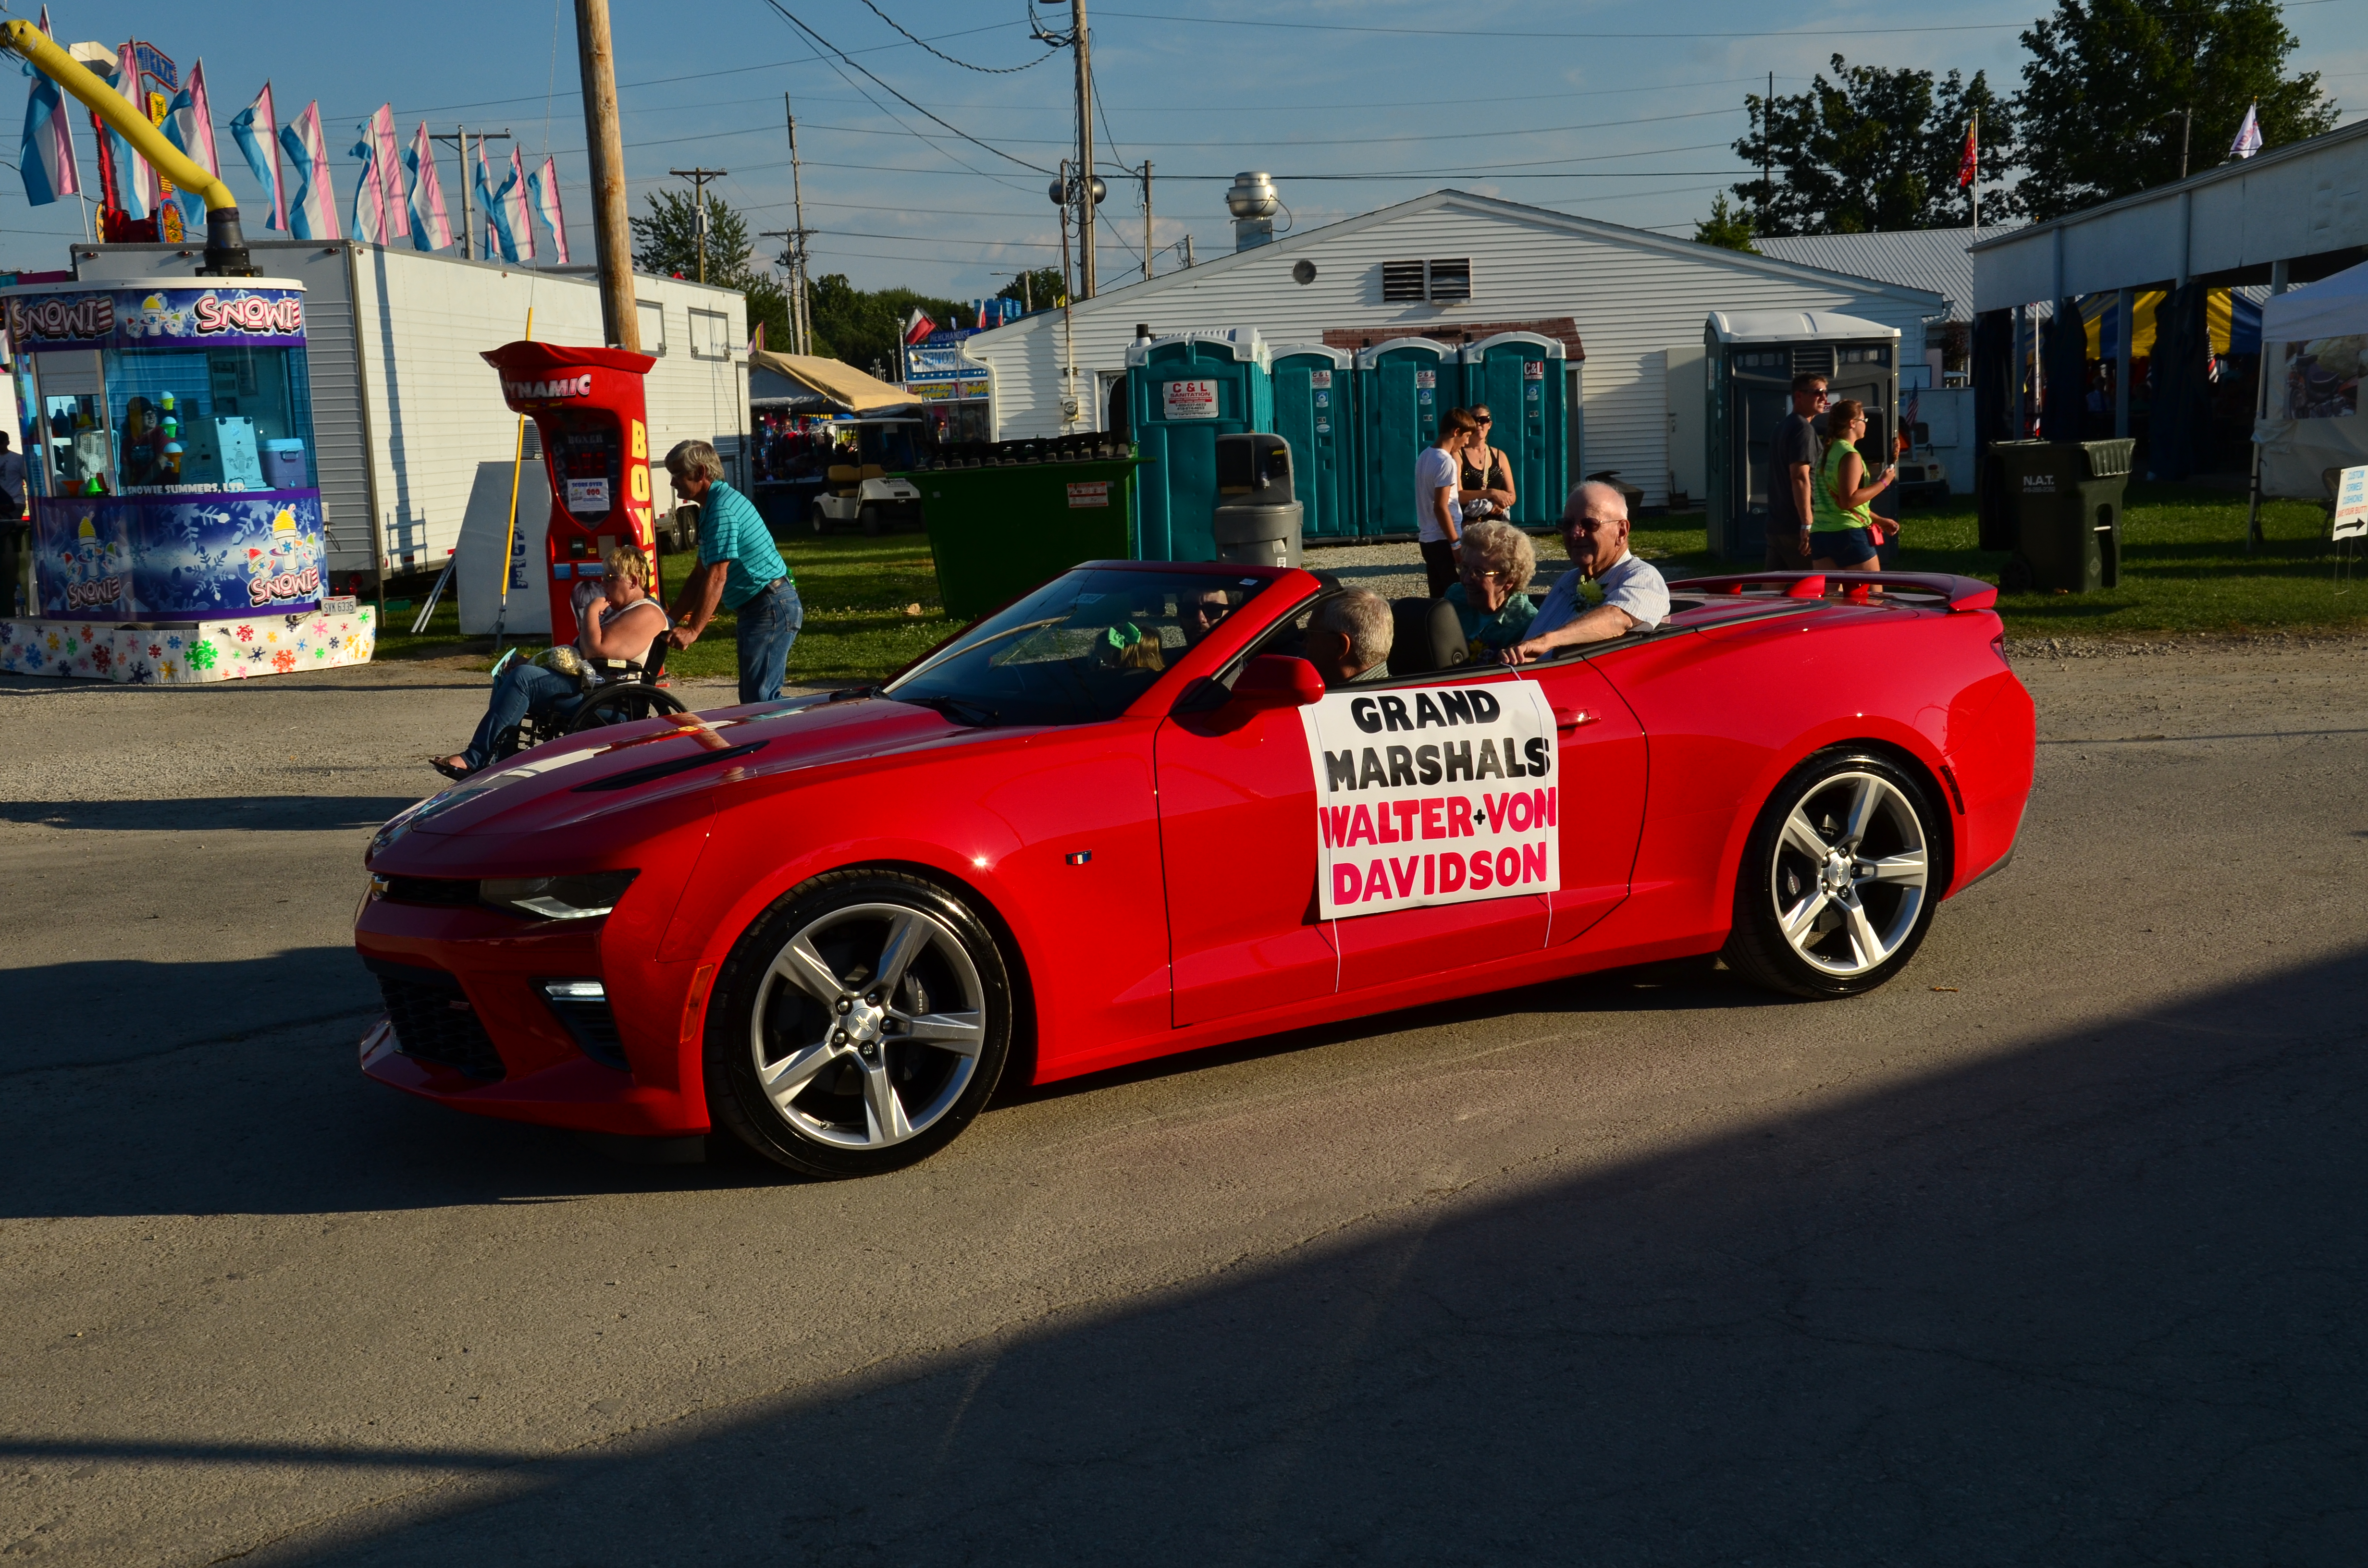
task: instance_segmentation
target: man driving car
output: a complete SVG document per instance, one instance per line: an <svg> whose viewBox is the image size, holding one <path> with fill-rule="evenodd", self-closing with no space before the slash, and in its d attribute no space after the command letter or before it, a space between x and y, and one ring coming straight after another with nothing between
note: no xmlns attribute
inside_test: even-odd
<svg viewBox="0 0 2368 1568"><path fill-rule="evenodd" d="M1325 601L1315 610L1305 635L1306 655L1323 677L1327 688L1388 678L1387 663L1395 634L1389 603L1371 591L1352 590Z"/></svg>

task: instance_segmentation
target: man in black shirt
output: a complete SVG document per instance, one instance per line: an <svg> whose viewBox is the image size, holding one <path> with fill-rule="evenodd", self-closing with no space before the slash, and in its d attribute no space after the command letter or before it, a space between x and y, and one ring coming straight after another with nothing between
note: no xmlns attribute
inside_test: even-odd
<svg viewBox="0 0 2368 1568"><path fill-rule="evenodd" d="M1808 571L1812 566L1809 535L1813 517L1812 485L1820 462L1819 440L1813 423L1826 403L1827 378L1811 372L1794 376L1791 388L1792 414L1780 425L1771 446L1765 569Z"/></svg>
<svg viewBox="0 0 2368 1568"><path fill-rule="evenodd" d="M29 535L29 521L26 514L26 477L24 459L13 450L10 436L6 430L0 430L0 617L15 616ZM38 614L39 605L30 602L25 607L27 614Z"/></svg>

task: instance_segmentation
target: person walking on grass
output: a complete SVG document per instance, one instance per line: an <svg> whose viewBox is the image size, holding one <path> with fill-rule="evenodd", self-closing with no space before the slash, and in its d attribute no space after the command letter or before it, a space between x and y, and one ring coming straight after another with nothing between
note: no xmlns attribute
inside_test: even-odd
<svg viewBox="0 0 2368 1568"><path fill-rule="evenodd" d="M1820 454L1815 422L1826 405L1827 378L1813 372L1794 376L1791 389L1791 413L1779 426L1771 443L1768 488L1769 505L1764 567L1772 571L1809 571L1809 548L1814 508L1813 489Z"/></svg>
<svg viewBox="0 0 2368 1568"><path fill-rule="evenodd" d="M756 506L723 480L723 467L717 450L707 441L690 440L677 444L666 456L666 465L678 496L701 504L698 546L700 565L689 574L672 607L672 646L688 650L706 630L720 608L735 612L739 703L776 701L784 687L786 660L803 625L803 608L793 582Z"/></svg>
<svg viewBox="0 0 2368 1568"><path fill-rule="evenodd" d="M1816 568L1879 571L1877 520L1872 516L1871 502L1893 481L1894 467L1869 479L1865 461L1854 444L1867 433L1867 420L1862 403L1851 398L1836 401L1827 410L1826 445L1813 502L1810 552Z"/></svg>

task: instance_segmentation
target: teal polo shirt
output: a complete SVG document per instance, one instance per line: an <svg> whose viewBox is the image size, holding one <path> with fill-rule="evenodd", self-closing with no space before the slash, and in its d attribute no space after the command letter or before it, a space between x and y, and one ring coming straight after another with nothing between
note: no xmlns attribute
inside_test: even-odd
<svg viewBox="0 0 2368 1568"><path fill-rule="evenodd" d="M702 503L699 531L699 558L702 565L729 562L721 608L735 610L775 581L791 575L757 508L747 497L722 481L712 483Z"/></svg>

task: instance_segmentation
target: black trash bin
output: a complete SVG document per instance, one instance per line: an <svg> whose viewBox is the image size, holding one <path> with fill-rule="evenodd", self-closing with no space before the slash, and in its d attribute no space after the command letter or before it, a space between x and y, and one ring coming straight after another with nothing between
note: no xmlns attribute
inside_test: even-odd
<svg viewBox="0 0 2368 1568"><path fill-rule="evenodd" d="M1983 547L2013 552L2001 575L2001 586L2010 591L2029 589L2085 592L2118 586L2121 517L2135 441L2124 438L2087 442L2021 441L1993 443L1986 458L1987 492L1982 499Z"/></svg>

